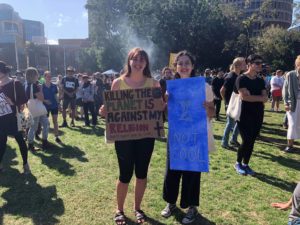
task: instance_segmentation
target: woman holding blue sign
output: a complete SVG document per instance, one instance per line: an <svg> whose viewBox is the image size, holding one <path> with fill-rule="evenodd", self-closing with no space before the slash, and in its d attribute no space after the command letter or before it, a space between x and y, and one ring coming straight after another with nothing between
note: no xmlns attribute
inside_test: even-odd
<svg viewBox="0 0 300 225"><path fill-rule="evenodd" d="M261 71L263 62L262 58L258 55L252 54L247 59L248 69L242 76L238 77L236 81L236 85L239 95L242 100L241 109L241 113L240 118L238 122L238 126L242 140L240 147L238 148L237 157L237 161L235 165L236 172L241 175L255 175L255 172L248 166L253 150L255 141L260 131L263 122L264 112L264 104L268 99L264 81L263 79L257 76Z"/></svg>
<svg viewBox="0 0 300 225"><path fill-rule="evenodd" d="M181 197L180 204L180 208L188 208L187 212L185 216L182 221L183 224L188 224L193 222L196 220L198 213L197 206L199 206L200 186L201 172L197 172L181 170L174 170L170 168L171 161L170 158L170 143L168 139L167 154L167 165L165 177L164 181L163 194L163 199L167 202L167 206L162 210L161 215L166 218L170 217L176 208L176 202L178 197L179 191L180 180L182 179ZM181 51L176 55L174 64L176 68L176 78L181 79L189 78L195 76L195 72L194 68L195 64L195 60L189 52L185 51ZM213 93L211 87L203 81L205 88L206 99L203 105L206 110L207 115L211 120L214 116L215 111L213 101ZM212 143L211 139L213 140L211 129L209 129L208 132L209 142ZM170 132L172 131L169 129L169 137L173 136ZM171 94L174 96L176 93L169 93L171 98Z"/></svg>
<svg viewBox="0 0 300 225"><path fill-rule="evenodd" d="M146 219L146 215L141 209L141 204L147 184L147 176L148 168L154 147L155 138L144 138L142 139L120 141L115 141L115 148L118 160L120 174L117 183L117 208L114 220L116 224L121 225L127 224L124 212L124 204L128 190L128 187L134 171L136 176L135 193L135 204L134 206L136 219L138 224L144 223ZM113 81L111 90L116 90L137 89L144 88L159 87L159 83L150 77L151 75L148 56L146 52L139 48L134 48L128 53L128 57L125 69L121 77ZM104 106L102 106L99 113L103 116L106 116Z"/></svg>

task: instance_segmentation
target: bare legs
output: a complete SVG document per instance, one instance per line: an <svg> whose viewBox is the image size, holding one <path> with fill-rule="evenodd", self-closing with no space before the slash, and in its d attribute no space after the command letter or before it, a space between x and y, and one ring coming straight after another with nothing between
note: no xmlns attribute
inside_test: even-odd
<svg viewBox="0 0 300 225"><path fill-rule="evenodd" d="M141 204L145 191L147 184L147 178L144 179L140 179L136 178L135 189L135 202L134 209L136 210L140 210L141 206ZM124 211L124 205L128 190L129 183L123 183L118 180L117 183L117 211Z"/></svg>

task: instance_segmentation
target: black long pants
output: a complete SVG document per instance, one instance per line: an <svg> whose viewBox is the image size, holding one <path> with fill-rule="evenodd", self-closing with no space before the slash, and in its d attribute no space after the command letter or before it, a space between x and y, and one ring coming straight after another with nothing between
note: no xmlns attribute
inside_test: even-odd
<svg viewBox="0 0 300 225"><path fill-rule="evenodd" d="M28 149L24 139L23 140L23 136L21 132L18 132L14 137L18 144L21 154L23 161L23 165L27 164L28 154ZM6 150L7 140L8 135L0 133L0 161L1 163Z"/></svg>
<svg viewBox="0 0 300 225"><path fill-rule="evenodd" d="M243 161L244 164L248 164L250 160L253 151L254 145L256 139L259 134L263 122L263 118L264 114L260 109L257 113L245 113L241 115L240 120L239 122L238 120L238 126L242 140L242 142L239 148L238 147L237 158L237 162L241 163Z"/></svg>
<svg viewBox="0 0 300 225"><path fill-rule="evenodd" d="M92 116L92 124L95 125L97 124L97 117L95 111L94 102L86 102L88 103L83 103L84 114L85 118L85 125L89 126L90 125L89 114L89 110Z"/></svg>
<svg viewBox="0 0 300 225"><path fill-rule="evenodd" d="M214 103L216 114L216 118L219 119L219 115L221 106L221 100L217 99L214 99Z"/></svg>
<svg viewBox="0 0 300 225"><path fill-rule="evenodd" d="M170 170L169 155L169 151L168 149L167 164L166 171L164 180L163 191L163 198L167 203L175 204L177 200L179 192L180 179L182 178L181 196L180 203L180 208L186 208L190 206L199 206L200 189L201 173L199 172L184 171Z"/></svg>

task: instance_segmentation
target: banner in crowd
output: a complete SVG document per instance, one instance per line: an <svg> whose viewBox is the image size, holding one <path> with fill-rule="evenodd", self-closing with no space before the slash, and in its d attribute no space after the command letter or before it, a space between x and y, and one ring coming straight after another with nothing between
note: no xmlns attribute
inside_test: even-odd
<svg viewBox="0 0 300 225"><path fill-rule="evenodd" d="M170 53L169 62L169 68L174 71L176 71L176 68L174 66L175 56L176 58L177 53Z"/></svg>
<svg viewBox="0 0 300 225"><path fill-rule="evenodd" d="M104 91L104 104L107 112L106 121L106 139L110 141L139 139L144 138L151 137L155 138L164 137L163 114L163 108L161 90L160 88L146 88L142 89L134 89L111 91Z"/></svg>
<svg viewBox="0 0 300 225"><path fill-rule="evenodd" d="M182 79L167 81L168 101L168 112L169 134L168 138L169 140L170 166L171 170L195 171L198 172L209 172L208 142L206 110L202 105L206 98L205 87L205 78L201 77Z"/></svg>

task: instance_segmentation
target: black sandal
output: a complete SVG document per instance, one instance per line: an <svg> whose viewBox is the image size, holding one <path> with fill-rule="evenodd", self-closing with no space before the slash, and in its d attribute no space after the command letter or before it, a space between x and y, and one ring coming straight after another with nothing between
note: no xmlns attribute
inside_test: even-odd
<svg viewBox="0 0 300 225"><path fill-rule="evenodd" d="M142 210L135 210L135 214L136 218L138 224L143 224L146 220L147 216L145 214Z"/></svg>
<svg viewBox="0 0 300 225"><path fill-rule="evenodd" d="M126 217L123 211L120 211L116 213L114 219L115 223L118 225L127 225L126 218Z"/></svg>

